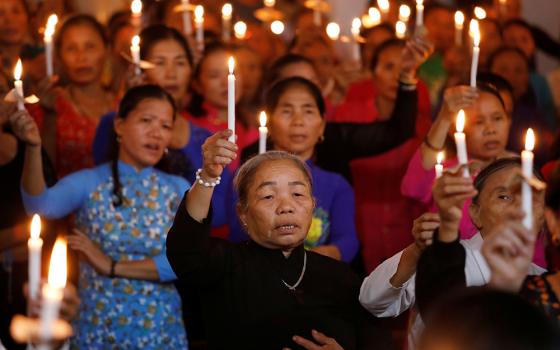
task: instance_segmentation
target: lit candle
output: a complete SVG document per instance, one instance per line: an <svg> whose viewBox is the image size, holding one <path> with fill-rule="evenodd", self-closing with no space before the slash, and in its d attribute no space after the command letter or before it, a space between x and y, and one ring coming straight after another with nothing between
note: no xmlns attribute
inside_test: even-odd
<svg viewBox="0 0 560 350"><path fill-rule="evenodd" d="M279 20L276 20L271 23L270 28L272 33L278 35L282 34L284 31L285 27L283 22Z"/></svg>
<svg viewBox="0 0 560 350"><path fill-rule="evenodd" d="M424 9L423 0L416 0L416 27L423 27L423 15Z"/></svg>
<svg viewBox="0 0 560 350"><path fill-rule="evenodd" d="M401 21L397 21L395 25L395 33L397 38L400 39L404 39L406 36L406 32L407 28L405 22Z"/></svg>
<svg viewBox="0 0 560 350"><path fill-rule="evenodd" d="M330 39L334 41L338 40L340 33L340 26L336 23L334 22L330 22L326 27L326 31L327 35Z"/></svg>
<svg viewBox="0 0 560 350"><path fill-rule="evenodd" d="M21 59L18 59L14 71L14 84L17 101L17 106L19 111L25 110L24 103L23 82L21 81L22 71L22 64Z"/></svg>
<svg viewBox="0 0 560 350"><path fill-rule="evenodd" d="M38 300L39 295L41 264L41 252L43 241L40 237L41 229L41 221L39 215L34 214L32 219L30 233L30 237L28 241L28 268L29 290L29 296L31 300Z"/></svg>
<svg viewBox="0 0 560 350"><path fill-rule="evenodd" d="M455 14L454 18L455 22L455 45L460 47L463 43L463 34L465 17L463 13L460 11L456 11Z"/></svg>
<svg viewBox="0 0 560 350"><path fill-rule="evenodd" d="M259 154L265 153L266 151L266 143L268 131L268 129L266 126L267 120L267 116L265 112L261 111L259 118L260 125L259 130Z"/></svg>
<svg viewBox="0 0 560 350"><path fill-rule="evenodd" d="M383 21L387 21L388 19L389 12L390 6L389 0L377 0L377 4L379 9L381 13L381 16Z"/></svg>
<svg viewBox="0 0 560 350"><path fill-rule="evenodd" d="M131 41L131 45L130 49L133 62L135 66L135 72L136 76L141 75L140 60L140 38L138 35L134 35Z"/></svg>
<svg viewBox="0 0 560 350"><path fill-rule="evenodd" d="M456 145L457 155L458 160L460 165L467 165L468 163L465 134L463 133L465 122L465 112L462 110L460 110L457 116L456 123L456 131L454 135ZM466 167L462 175L465 177L469 177L469 172Z"/></svg>
<svg viewBox="0 0 560 350"><path fill-rule="evenodd" d="M264 0L264 6L267 7L274 7L275 5L275 0Z"/></svg>
<svg viewBox="0 0 560 350"><path fill-rule="evenodd" d="M535 141L534 131L530 128L527 131L525 141L525 150L523 150L521 154L522 164L522 174L527 179L531 179L533 176L533 162L534 156L533 152ZM522 186L522 210L524 211L525 215L523 219L523 223L526 229L530 230L533 226L532 199L532 192L530 184L526 181L523 181Z"/></svg>
<svg viewBox="0 0 560 350"><path fill-rule="evenodd" d="M352 53L354 62L361 63L361 54L359 41L361 25L362 25L360 18L354 18L352 22L351 30L353 37L353 49Z"/></svg>
<svg viewBox="0 0 560 350"><path fill-rule="evenodd" d="M142 5L142 1L140 0L133 0L131 3L131 11L132 15L131 18L131 22L137 32L139 32L141 25Z"/></svg>
<svg viewBox="0 0 560 350"><path fill-rule="evenodd" d="M46 26L44 34L45 56L46 62L46 66L47 76L51 77L53 74L53 51L52 40L58 19L57 15L54 14L49 16Z"/></svg>
<svg viewBox="0 0 560 350"><path fill-rule="evenodd" d="M320 4L321 6L320 0L317 0L314 7L313 12L313 21L315 26L320 27L322 24L322 16L320 11L319 10Z"/></svg>
<svg viewBox="0 0 560 350"><path fill-rule="evenodd" d="M370 18L372 27L380 24L381 22L381 15L380 11L376 8L374 7L370 7L368 11L368 14Z"/></svg>
<svg viewBox="0 0 560 350"><path fill-rule="evenodd" d="M437 157L437 162L435 166L435 168L436 178L440 178L442 176L443 170L443 164L442 164L444 157L444 152L438 152Z"/></svg>
<svg viewBox="0 0 560 350"><path fill-rule="evenodd" d="M245 39L246 34L247 30L247 26L245 22L241 21L239 21L235 23L234 28L234 34L237 39L241 40Z"/></svg>
<svg viewBox="0 0 560 350"><path fill-rule="evenodd" d="M470 83L471 87L476 87L476 83L478 63L480 51L480 33L479 28L478 21L473 19L470 23L470 31L473 36L473 44L472 61L471 68Z"/></svg>
<svg viewBox="0 0 560 350"><path fill-rule="evenodd" d="M399 21L401 21L407 24L409 20L411 14L411 10L409 6L404 4L399 7Z"/></svg>
<svg viewBox="0 0 560 350"><path fill-rule="evenodd" d="M53 248L50 261L48 279L48 283L43 287L42 294L42 304L40 318L40 335L42 339L47 340L52 338L52 326L59 316L60 305L63 297L63 290L66 284L67 274L67 246L65 241L61 239L57 239Z"/></svg>
<svg viewBox="0 0 560 350"><path fill-rule="evenodd" d="M507 0L499 0L499 14L501 19L504 20L507 16Z"/></svg>
<svg viewBox="0 0 560 350"><path fill-rule="evenodd" d="M235 142L235 81L234 68L235 62L233 57L230 57L228 63L229 70L228 81L228 129L232 130L232 134L229 139L230 142Z"/></svg>
<svg viewBox="0 0 560 350"><path fill-rule="evenodd" d="M192 33L192 27L190 9L190 4L189 0L181 0L182 8L182 13L183 29L184 33L188 38Z"/></svg>
<svg viewBox="0 0 560 350"><path fill-rule="evenodd" d="M195 8L194 16L195 16L194 22L195 20L196 34L196 43L198 51L201 53L204 51L204 10L203 6L199 5Z"/></svg>
<svg viewBox="0 0 560 350"><path fill-rule="evenodd" d="M233 9L231 3L227 3L223 5L222 10L222 40L226 43L230 41L231 37L231 25L232 13Z"/></svg>
<svg viewBox="0 0 560 350"><path fill-rule="evenodd" d="M487 13L486 12L482 7L476 6L474 9L474 13L475 17L479 20L482 20L486 18L487 17Z"/></svg>

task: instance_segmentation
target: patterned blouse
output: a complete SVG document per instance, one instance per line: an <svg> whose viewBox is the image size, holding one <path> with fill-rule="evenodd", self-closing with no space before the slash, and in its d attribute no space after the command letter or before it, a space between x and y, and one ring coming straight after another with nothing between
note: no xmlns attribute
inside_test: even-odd
<svg viewBox="0 0 560 350"><path fill-rule="evenodd" d="M24 203L28 212L35 212L50 218L58 218L76 212L76 226L90 238L107 255L116 261L154 259L161 282L121 278L110 278L99 275L88 263L80 264L79 295L81 302L79 315L74 325L75 336L72 340L72 347L78 349L123 349L132 348L155 349L187 349L187 339L181 316L181 300L173 284L162 282L174 278L165 254L166 236L183 193L190 186L184 179L166 174L151 167L137 171L131 166L119 161L119 175L122 186L124 200L122 205L115 208L112 202L113 181L109 164L71 174L37 196L31 196L22 191Z"/></svg>
<svg viewBox="0 0 560 350"><path fill-rule="evenodd" d="M547 277L551 273L544 273L546 274L529 276L525 280L521 290L520 295L525 299L545 313L550 319L555 320L560 325L560 302L547 279Z"/></svg>

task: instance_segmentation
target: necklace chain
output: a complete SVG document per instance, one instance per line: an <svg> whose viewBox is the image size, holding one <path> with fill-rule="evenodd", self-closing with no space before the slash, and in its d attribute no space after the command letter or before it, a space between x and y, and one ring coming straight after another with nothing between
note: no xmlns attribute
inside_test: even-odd
<svg viewBox="0 0 560 350"><path fill-rule="evenodd" d="M302 271L298 279L294 285L290 285L287 283L282 279L283 284L289 289L292 291L296 291L295 290L301 282L304 276L306 270L306 266L307 258L306 252L304 249L304 258Z"/></svg>

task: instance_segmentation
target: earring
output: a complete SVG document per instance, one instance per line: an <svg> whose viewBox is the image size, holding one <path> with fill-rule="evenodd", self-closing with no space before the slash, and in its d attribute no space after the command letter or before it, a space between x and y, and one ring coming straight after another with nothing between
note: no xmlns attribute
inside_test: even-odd
<svg viewBox="0 0 560 350"><path fill-rule="evenodd" d="M122 139L120 136L117 136L116 139L117 143L121 143Z"/></svg>
<svg viewBox="0 0 560 350"><path fill-rule="evenodd" d="M167 155L169 153L169 149L166 147L164 150L164 154Z"/></svg>
<svg viewBox="0 0 560 350"><path fill-rule="evenodd" d="M319 138L319 143L323 143L325 139L325 137L323 133Z"/></svg>

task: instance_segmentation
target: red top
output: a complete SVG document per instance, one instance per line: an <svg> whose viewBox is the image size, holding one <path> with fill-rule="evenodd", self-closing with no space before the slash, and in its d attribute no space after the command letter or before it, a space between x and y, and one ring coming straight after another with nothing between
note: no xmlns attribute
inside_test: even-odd
<svg viewBox="0 0 560 350"><path fill-rule="evenodd" d="M418 116L416 126L417 136L397 147L381 155L354 160L350 164L355 189L356 211L357 216L356 222L362 246L362 253L366 269L368 273L383 261L413 242L411 231L413 220L426 211L425 206L402 195L400 189L401 181L406 171L410 159L419 146L431 123L429 96L425 84L421 83L418 86ZM344 102L338 107L335 120L339 122L346 122L369 123L377 120L379 115L375 102L377 93L373 80L366 80L351 85Z"/></svg>

